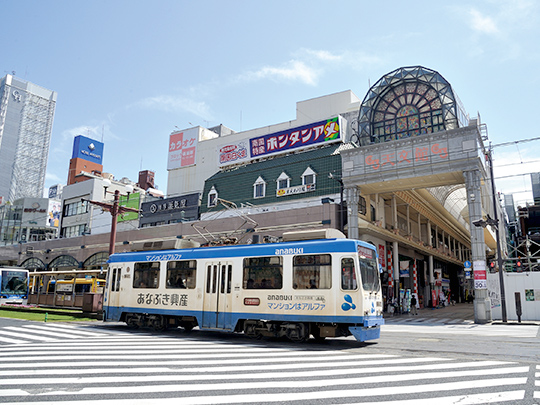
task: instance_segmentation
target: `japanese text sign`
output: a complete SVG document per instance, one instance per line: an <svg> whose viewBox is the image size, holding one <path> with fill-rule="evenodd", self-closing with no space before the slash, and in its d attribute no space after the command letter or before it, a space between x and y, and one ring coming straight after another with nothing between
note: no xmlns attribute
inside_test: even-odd
<svg viewBox="0 0 540 405"><path fill-rule="evenodd" d="M169 142L168 163L167 169L169 170L194 165L195 163L196 148L198 139L198 128L194 128L185 131L171 134Z"/></svg>

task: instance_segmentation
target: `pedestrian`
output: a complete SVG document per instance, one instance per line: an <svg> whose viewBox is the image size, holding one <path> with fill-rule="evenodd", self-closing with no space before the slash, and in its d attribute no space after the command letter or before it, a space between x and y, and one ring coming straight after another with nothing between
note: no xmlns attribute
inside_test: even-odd
<svg viewBox="0 0 540 405"><path fill-rule="evenodd" d="M411 296L411 314L414 315L418 315L417 308L416 306L417 302L416 296L417 295L413 294Z"/></svg>

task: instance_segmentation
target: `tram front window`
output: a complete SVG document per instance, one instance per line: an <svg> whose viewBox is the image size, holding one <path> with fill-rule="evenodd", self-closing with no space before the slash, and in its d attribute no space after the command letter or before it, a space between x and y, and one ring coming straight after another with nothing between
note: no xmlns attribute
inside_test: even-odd
<svg viewBox="0 0 540 405"><path fill-rule="evenodd" d="M375 292L379 291L380 287L379 274L378 268L376 260L364 259L360 259L360 270L362 282L363 289L367 291L371 291Z"/></svg>

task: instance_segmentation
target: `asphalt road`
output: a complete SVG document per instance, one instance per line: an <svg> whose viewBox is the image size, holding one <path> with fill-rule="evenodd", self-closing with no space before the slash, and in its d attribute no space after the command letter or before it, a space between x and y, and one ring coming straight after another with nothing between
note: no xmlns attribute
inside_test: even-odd
<svg viewBox="0 0 540 405"><path fill-rule="evenodd" d="M469 315L455 315L462 309L469 314L470 308L461 307L453 312L422 310L418 316L405 315L388 318L380 339L373 342L360 343L351 338L328 339L323 342L294 343L280 340L251 340L242 335L194 330L188 334L179 329L159 333L148 330L131 330L122 324L104 324L100 322L62 324L0 319L0 404L20 404L109 405L176 404L347 404L420 405L500 403L511 404L540 404L540 326L536 324L501 324L475 325ZM2 337L19 342L1 341Z"/></svg>

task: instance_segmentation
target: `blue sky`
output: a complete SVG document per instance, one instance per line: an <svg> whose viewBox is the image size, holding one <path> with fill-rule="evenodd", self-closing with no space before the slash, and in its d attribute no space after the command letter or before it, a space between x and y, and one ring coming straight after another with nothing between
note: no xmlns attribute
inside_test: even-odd
<svg viewBox="0 0 540 405"><path fill-rule="evenodd" d="M471 117L481 116L493 144L540 137L537 130L540 50L540 2L532 0L424 1L324 1L318 0L278 1L136 1L54 1L0 0L2 49L0 76L15 71L18 77L58 92L58 96L45 187L66 182L74 135L81 134L105 142L104 171L136 181L140 169L155 170L157 185L166 192L168 136L176 129L223 124L238 132L295 119L296 102L350 89L361 99L381 76L401 66L421 65L437 71L449 81ZM540 140L493 148L497 177L540 171ZM515 194L516 203L523 205L532 199L529 175L496 180L498 191Z"/></svg>

